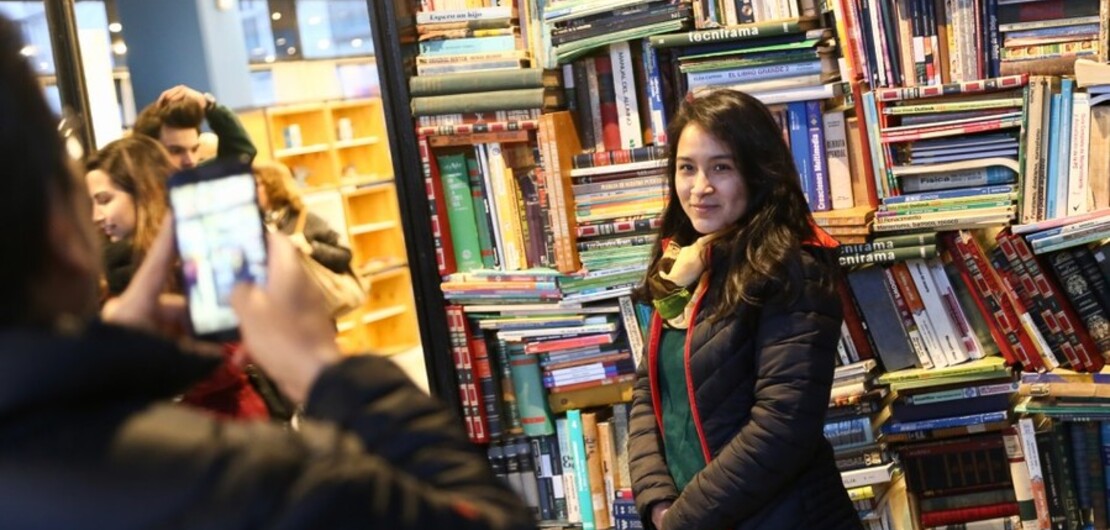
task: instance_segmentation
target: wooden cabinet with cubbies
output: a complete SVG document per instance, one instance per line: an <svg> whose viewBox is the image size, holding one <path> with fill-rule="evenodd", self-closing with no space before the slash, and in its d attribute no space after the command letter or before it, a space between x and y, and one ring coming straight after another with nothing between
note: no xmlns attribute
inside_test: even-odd
<svg viewBox="0 0 1110 530"><path fill-rule="evenodd" d="M353 253L352 267L371 289L365 305L338 321L340 346L348 352L369 351L385 354L396 353L419 345L419 337L400 215L380 98L292 105L241 113L244 125L259 148L259 160L276 159L289 167L307 200L314 195L339 194L341 201L306 201L313 209L322 204L341 204L343 212L316 212L328 219L344 219L346 224L332 227L344 233Z"/></svg>

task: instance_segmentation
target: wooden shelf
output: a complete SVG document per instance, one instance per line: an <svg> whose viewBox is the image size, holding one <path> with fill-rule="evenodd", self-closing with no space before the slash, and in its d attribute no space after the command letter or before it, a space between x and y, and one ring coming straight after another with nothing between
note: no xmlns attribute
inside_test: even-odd
<svg viewBox="0 0 1110 530"><path fill-rule="evenodd" d="M358 147L375 145L380 142L380 138L375 136L370 137L356 138L349 140L342 140L334 142L334 147L337 149L342 149Z"/></svg>
<svg viewBox="0 0 1110 530"><path fill-rule="evenodd" d="M319 204L326 204L336 231L344 232L353 253L352 264L371 289L364 305L338 320L339 342L343 351L348 353L371 352L388 355L419 346L420 340L395 183L381 99L363 98L353 100L320 102L271 108L251 114L250 131L253 141L261 146L258 160L277 159L305 176L302 194L321 194ZM285 131L294 126L300 128L302 147L286 148ZM349 125L352 138L345 140L338 139L337 125Z"/></svg>
<svg viewBox="0 0 1110 530"><path fill-rule="evenodd" d="M372 223L367 223L359 225L350 226L348 230L351 236L360 235L392 229L398 226L398 222L394 220L386 221Z"/></svg>
<svg viewBox="0 0 1110 530"><path fill-rule="evenodd" d="M274 151L273 154L275 158L286 158L310 154L324 153L330 150L328 144L315 144L300 147L279 149Z"/></svg>
<svg viewBox="0 0 1110 530"><path fill-rule="evenodd" d="M381 309L367 312L361 318L363 324L372 324L393 317L403 315L409 310L409 307L405 305L396 305Z"/></svg>

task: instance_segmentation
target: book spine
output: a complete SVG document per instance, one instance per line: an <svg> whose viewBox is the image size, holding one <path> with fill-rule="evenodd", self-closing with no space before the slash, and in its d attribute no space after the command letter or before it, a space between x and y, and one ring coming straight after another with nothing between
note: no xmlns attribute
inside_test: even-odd
<svg viewBox="0 0 1110 530"><path fill-rule="evenodd" d="M492 269L496 267L498 262L491 224L491 215L488 192L485 186L477 158L472 154L466 157L466 165L472 198L475 221L481 255L482 268Z"/></svg>
<svg viewBox="0 0 1110 530"><path fill-rule="evenodd" d="M967 353L963 348L958 336L945 308L943 301L927 264L924 259L912 259L906 261L924 304L930 321L936 330L941 349L949 364L958 364L969 359Z"/></svg>
<svg viewBox="0 0 1110 530"><path fill-rule="evenodd" d="M459 386L460 400L463 407L463 415L469 439L475 443L487 443L490 439L487 424L482 418L482 402L475 379L475 375L472 362L472 357L468 347L465 335L465 318L462 314L461 307L455 306L446 307L450 343L456 371L456 378Z"/></svg>
<svg viewBox="0 0 1110 530"><path fill-rule="evenodd" d="M748 25L734 26L717 29L694 31L682 33L651 36L651 44L657 48L676 47L739 41L790 34L801 31L797 21L773 21Z"/></svg>
<svg viewBox="0 0 1110 530"><path fill-rule="evenodd" d="M418 76L410 79L410 96L426 96L532 88L544 86L544 71L539 69L521 69L515 70L488 72L475 72L463 74L431 76L424 77Z"/></svg>
<svg viewBox="0 0 1110 530"><path fill-rule="evenodd" d="M809 152L808 124L806 106L805 102L794 102L787 105L790 147L805 198L811 209L816 211L816 204L817 186L814 178L811 158Z"/></svg>
<svg viewBox="0 0 1110 530"><path fill-rule="evenodd" d="M508 35L509 36L479 37L425 41L419 43L419 53L429 55L452 55L509 51L516 48L516 36Z"/></svg>
<svg viewBox="0 0 1110 530"><path fill-rule="evenodd" d="M1031 418L1021 418L1018 423L1019 436L1028 471L1030 487L1037 516L1037 529L1048 529L1052 527L1048 498L1047 486L1041 463L1041 452L1039 451L1036 434Z"/></svg>
<svg viewBox="0 0 1110 530"><path fill-rule="evenodd" d="M808 149L812 179L814 183L814 211L826 211L832 208L830 197L829 186L828 163L826 153L824 123L820 101L809 101L805 103L808 137Z"/></svg>
<svg viewBox="0 0 1110 530"><path fill-rule="evenodd" d="M955 292L947 275L943 263L937 258L929 258L927 262L938 290L939 295L956 332L959 337L962 349L970 359L979 359L984 357L983 349L978 340L963 309L960 305Z"/></svg>
<svg viewBox="0 0 1110 530"><path fill-rule="evenodd" d="M620 145L622 149L631 149L643 147L643 137L637 101L637 91L630 42L625 41L609 45L609 50L618 126L620 135Z"/></svg>
<svg viewBox="0 0 1110 530"><path fill-rule="evenodd" d="M602 138L605 150L618 150L622 148L620 118L612 60L609 56L597 56L594 60L596 66L598 81L600 114L602 125Z"/></svg>
<svg viewBox="0 0 1110 530"><path fill-rule="evenodd" d="M436 157L440 170L451 233L457 267L460 273L483 267L481 247L479 242L475 211L465 156L461 153L440 155Z"/></svg>
<svg viewBox="0 0 1110 530"><path fill-rule="evenodd" d="M647 82L647 94L650 110L650 120L652 132L652 140L655 146L664 146L667 142L667 116L664 104L662 75L659 65L658 52L650 43L650 39L646 38L643 41L643 58L645 74Z"/></svg>
<svg viewBox="0 0 1110 530"><path fill-rule="evenodd" d="M1071 216L1086 213L1088 209L1088 199L1091 189L1088 178L1089 164L1088 152L1090 143L1091 121L1090 99L1089 94L1082 92L1077 92L1073 95L1071 138L1068 169L1067 195L1065 215Z"/></svg>
<svg viewBox="0 0 1110 530"><path fill-rule="evenodd" d="M430 146L426 137L419 137L417 141L423 170L426 196L429 206L429 215L433 238L435 242L435 248L437 267L441 276L450 274L456 271L455 257L451 239L445 235L451 230L447 224L446 202L441 195L442 184L437 164L433 163Z"/></svg>
<svg viewBox="0 0 1110 530"><path fill-rule="evenodd" d="M903 315L903 324L910 338L911 345L917 354L920 368L944 367L948 365L947 359L942 355L938 336L927 314L917 289L913 283L912 276L905 263L899 263L883 271L887 278L887 285L900 312L907 313Z"/></svg>
<svg viewBox="0 0 1110 530"><path fill-rule="evenodd" d="M583 530L595 530L597 521L591 488L591 472L588 462L588 455L586 446L582 415L580 411L576 409L567 411L567 418L568 436L573 456L576 479L576 485Z"/></svg>
<svg viewBox="0 0 1110 530"><path fill-rule="evenodd" d="M840 110L824 112L823 120L825 139L825 150L827 157L829 188L832 192L831 207L835 210L852 208L856 202L853 193L852 179L847 141L844 112Z"/></svg>
<svg viewBox="0 0 1110 530"><path fill-rule="evenodd" d="M455 94L443 96L435 96L413 97L411 103L413 115L418 116L458 113L468 113L487 112L499 110L520 110L541 108L545 106L545 88L530 88L526 89L506 90L494 92L485 92L473 94Z"/></svg>
<svg viewBox="0 0 1110 530"><path fill-rule="evenodd" d="M598 116L594 114L591 102L591 88L586 65L587 59L576 60L571 64L574 78L575 94L577 105L577 129L583 145L591 150L596 144L594 136L594 123Z"/></svg>
<svg viewBox="0 0 1110 530"><path fill-rule="evenodd" d="M535 355L525 355L510 355L510 362L513 384L524 433L528 436L545 436L553 433L554 426L547 406L546 397L542 389L541 378L538 359Z"/></svg>
<svg viewBox="0 0 1110 530"><path fill-rule="evenodd" d="M556 427L558 443L567 508L567 521L574 523L581 523L582 519L578 497L579 488L577 484L578 476L576 469L577 456L576 450L570 440L568 422L569 412L566 418L556 419Z"/></svg>
<svg viewBox="0 0 1110 530"><path fill-rule="evenodd" d="M590 111L593 118L592 125L595 151L606 151L604 123L604 118L601 111L601 79L597 67L597 59L594 57L588 57L584 59L586 65L587 79L587 86L589 90L590 106Z"/></svg>

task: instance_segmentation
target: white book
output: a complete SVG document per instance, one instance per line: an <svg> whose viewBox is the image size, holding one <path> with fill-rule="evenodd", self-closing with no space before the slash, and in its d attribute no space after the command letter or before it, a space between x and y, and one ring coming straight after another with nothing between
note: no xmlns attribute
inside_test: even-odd
<svg viewBox="0 0 1110 530"><path fill-rule="evenodd" d="M563 486L566 498L567 510L567 518L569 522L582 522L578 498L578 489L576 484L577 476L575 470L575 461L568 437L567 422L566 418L557 418L555 422L562 473Z"/></svg>
<svg viewBox="0 0 1110 530"><path fill-rule="evenodd" d="M416 24L430 24L473 21L478 20L491 20L510 19L513 15L513 9L508 5L496 7L476 8L466 8L465 4L454 9L427 11L421 11L416 14Z"/></svg>
<svg viewBox="0 0 1110 530"><path fill-rule="evenodd" d="M631 149L643 146L643 133L640 122L635 73L630 45L628 41L623 41L609 46L618 120L622 149Z"/></svg>
<svg viewBox="0 0 1110 530"><path fill-rule="evenodd" d="M485 186L487 193L486 201L489 206L489 212L494 246L497 262L502 269L505 265L505 245L498 213L498 205L495 199L488 154L486 144L479 144L475 146L475 152L479 167Z"/></svg>
<svg viewBox="0 0 1110 530"><path fill-rule="evenodd" d="M921 259L911 259L906 261L927 313L929 320L933 325L940 343L940 347L949 365L961 363L969 359L967 352L963 348L958 333L945 308L943 300L933 277L925 260Z"/></svg>
<svg viewBox="0 0 1110 530"><path fill-rule="evenodd" d="M846 489L871 485L887 483L891 481L894 463L890 462L885 464L848 471L842 472L841 475L843 484Z"/></svg>
<svg viewBox="0 0 1110 530"><path fill-rule="evenodd" d="M984 355L983 348L976 335L960 304L942 263L939 258L930 258L927 262L945 306L949 311L949 315L960 337L963 348L970 359L981 359Z"/></svg>
<svg viewBox="0 0 1110 530"><path fill-rule="evenodd" d="M938 336L924 309L917 311L908 308L915 325L915 330L907 329L907 334L910 340L912 348L916 354L919 362L923 368L946 367L949 363L941 348ZM884 272L889 289L900 291L892 269L886 268Z"/></svg>
<svg viewBox="0 0 1110 530"><path fill-rule="evenodd" d="M1088 154L1090 139L1090 95L1084 92L1075 92L1073 95L1071 139L1067 188L1067 198L1065 216L1078 215L1088 212L1088 201L1091 194L1089 175L1089 158Z"/></svg>
<svg viewBox="0 0 1110 530"><path fill-rule="evenodd" d="M854 207L849 155L847 147L847 137L844 111L835 110L826 112L823 116L825 139L825 146L827 158L829 182L829 187L832 193L832 209L845 209Z"/></svg>
<svg viewBox="0 0 1110 530"><path fill-rule="evenodd" d="M1050 528L1051 526L1046 487L1040 461L1035 435L1035 429L1031 418L1026 417L1019 420L1018 425L1019 436L1025 458L1025 463L1028 469L1028 476L1039 523L1039 528Z"/></svg>

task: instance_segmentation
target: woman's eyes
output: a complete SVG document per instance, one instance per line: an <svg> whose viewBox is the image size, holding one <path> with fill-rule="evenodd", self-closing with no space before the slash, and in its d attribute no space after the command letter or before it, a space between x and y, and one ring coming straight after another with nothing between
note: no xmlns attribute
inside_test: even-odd
<svg viewBox="0 0 1110 530"><path fill-rule="evenodd" d="M711 166L710 171L714 173L719 173L728 172L733 170L732 165L722 163L720 164L715 164ZM681 172L686 173L694 173L696 170L693 164L680 164L677 169Z"/></svg>

